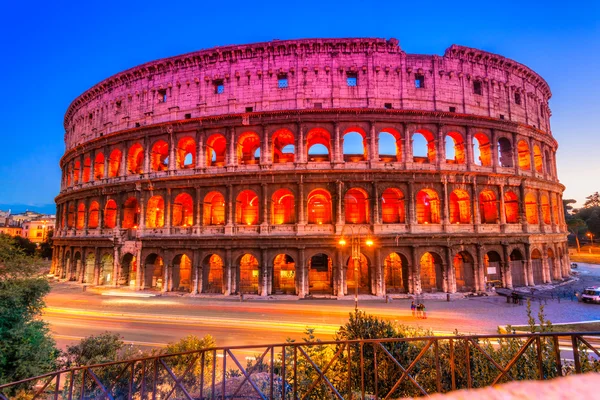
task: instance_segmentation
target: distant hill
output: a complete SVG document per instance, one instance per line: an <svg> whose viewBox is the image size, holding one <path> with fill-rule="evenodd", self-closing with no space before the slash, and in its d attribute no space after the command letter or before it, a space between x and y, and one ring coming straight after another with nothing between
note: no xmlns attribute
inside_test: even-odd
<svg viewBox="0 0 600 400"><path fill-rule="evenodd" d="M27 210L34 211L45 214L56 214L56 205L54 204L37 205L19 204L4 204L0 203L0 210L5 211L10 209L12 214L15 214L27 211Z"/></svg>

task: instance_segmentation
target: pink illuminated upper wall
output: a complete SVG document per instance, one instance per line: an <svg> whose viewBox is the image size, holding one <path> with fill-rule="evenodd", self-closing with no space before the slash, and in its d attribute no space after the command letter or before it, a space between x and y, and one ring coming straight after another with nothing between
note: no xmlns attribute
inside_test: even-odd
<svg viewBox="0 0 600 400"><path fill-rule="evenodd" d="M136 127L175 120L216 115L295 109L334 108L392 108L396 109L453 112L508 120L531 126L550 134L548 99L552 96L548 85L539 75L523 65L501 56L453 44L443 56L407 54L400 49L397 39L318 39L279 41L209 49L143 64L109 78L90 89L73 101L64 117L66 149L107 134ZM347 78L356 77L357 86L349 86ZM419 89L415 81L420 77L424 79ZM287 87L282 82L287 77Z"/></svg>

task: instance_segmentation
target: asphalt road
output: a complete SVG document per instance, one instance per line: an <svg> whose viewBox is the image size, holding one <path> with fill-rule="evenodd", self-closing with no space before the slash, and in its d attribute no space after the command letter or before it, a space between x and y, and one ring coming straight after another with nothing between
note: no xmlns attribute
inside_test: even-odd
<svg viewBox="0 0 600 400"><path fill-rule="evenodd" d="M129 292L117 292L110 296L102 295L90 291L83 292L81 286L70 283L56 283L46 299L47 307L44 314L60 347L79 341L83 337L109 331L119 333L128 342L147 347L159 347L190 334L198 336L213 335L219 346L248 345L284 342L288 338L299 340L305 336L304 332L307 327L315 328L316 336L324 340L331 339L339 326L345 323L355 304L347 300L298 300L294 298L269 300L251 300L241 303L237 297L222 297L204 298L184 296L125 297ZM524 306L507 304L505 298L497 296L479 298L460 299L449 302L441 300L426 300L428 319L415 319L410 312L410 300L395 300L388 304L381 300L360 300L360 309L400 324L423 327L441 333L495 333L499 324L526 324L527 319ZM586 304L564 300L548 302L545 306L546 315L553 323L592 320L600 320L600 305ZM600 284L600 266L578 263L578 280L554 290L564 292ZM537 315L538 305L534 303L534 311Z"/></svg>

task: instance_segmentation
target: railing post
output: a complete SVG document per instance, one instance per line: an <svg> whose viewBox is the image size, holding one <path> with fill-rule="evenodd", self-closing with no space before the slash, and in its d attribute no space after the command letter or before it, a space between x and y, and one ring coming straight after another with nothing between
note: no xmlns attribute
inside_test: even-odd
<svg viewBox="0 0 600 400"><path fill-rule="evenodd" d="M360 364L361 384L361 400L365 400L364 379L364 356L363 345L364 343L361 339L360 346Z"/></svg>
<svg viewBox="0 0 600 400"><path fill-rule="evenodd" d="M553 343L554 351L556 359L557 369L558 376L562 376L562 364L560 355L559 338L557 335L553 336Z"/></svg>
<svg viewBox="0 0 600 400"><path fill-rule="evenodd" d="M375 345L375 343L371 343L373 347L374 366L373 367L374 376L375 394L375 400L379 399L378 390L378 377L377 356L377 349Z"/></svg>
<svg viewBox="0 0 600 400"><path fill-rule="evenodd" d="M470 350L469 341L466 339L464 340L465 344L465 350L466 364L465 366L467 374L467 388L470 389L472 388L471 370L470 359Z"/></svg>
<svg viewBox="0 0 600 400"><path fill-rule="evenodd" d="M538 379L543 381L544 377L543 366L542 354L541 343L541 339L539 335L536 338L537 355L538 371Z"/></svg>
<svg viewBox="0 0 600 400"><path fill-rule="evenodd" d="M224 349L223 352L223 368L222 387L222 399L225 399L226 391L226 368L227 350Z"/></svg>
<svg viewBox="0 0 600 400"><path fill-rule="evenodd" d="M286 400L286 346L282 346L282 362L281 379L281 383L282 399Z"/></svg>
<svg viewBox="0 0 600 400"><path fill-rule="evenodd" d="M578 350L578 339L577 335L571 335L571 339L572 343L573 353L575 368L575 372L578 374L582 373L581 372L581 367L579 355Z"/></svg>
<svg viewBox="0 0 600 400"><path fill-rule="evenodd" d="M450 360L451 376L451 380L452 390L456 390L455 368L455 364L454 343L454 339L450 339Z"/></svg>
<svg viewBox="0 0 600 400"><path fill-rule="evenodd" d="M439 344L437 339L434 339L434 351L435 355L436 371L436 377L437 389L438 393L442 393L441 378L441 374L439 356Z"/></svg>
<svg viewBox="0 0 600 400"><path fill-rule="evenodd" d="M58 373L56 377L56 386L54 390L54 399L57 400L58 400L58 396L60 391L60 379L61 373Z"/></svg>

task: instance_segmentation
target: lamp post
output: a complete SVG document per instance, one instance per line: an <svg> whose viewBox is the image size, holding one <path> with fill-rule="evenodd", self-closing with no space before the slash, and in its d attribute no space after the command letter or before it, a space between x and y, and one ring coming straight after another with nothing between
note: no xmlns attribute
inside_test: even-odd
<svg viewBox="0 0 600 400"><path fill-rule="evenodd" d="M359 310L358 309L358 300L359 278L359 267L361 252L360 250L362 234L361 230L364 229L367 233L365 243L370 248L373 244L373 240L370 238L368 229L364 226L358 226L355 231L354 226L349 226L350 234L351 256L353 260L354 267L355 289L355 311ZM342 234L338 244L343 247L347 244L343 233L346 226L346 224L342 229Z"/></svg>
<svg viewBox="0 0 600 400"><path fill-rule="evenodd" d="M593 233L589 232L588 231L587 235L591 240L591 247L593 247L593 237L594 237Z"/></svg>

